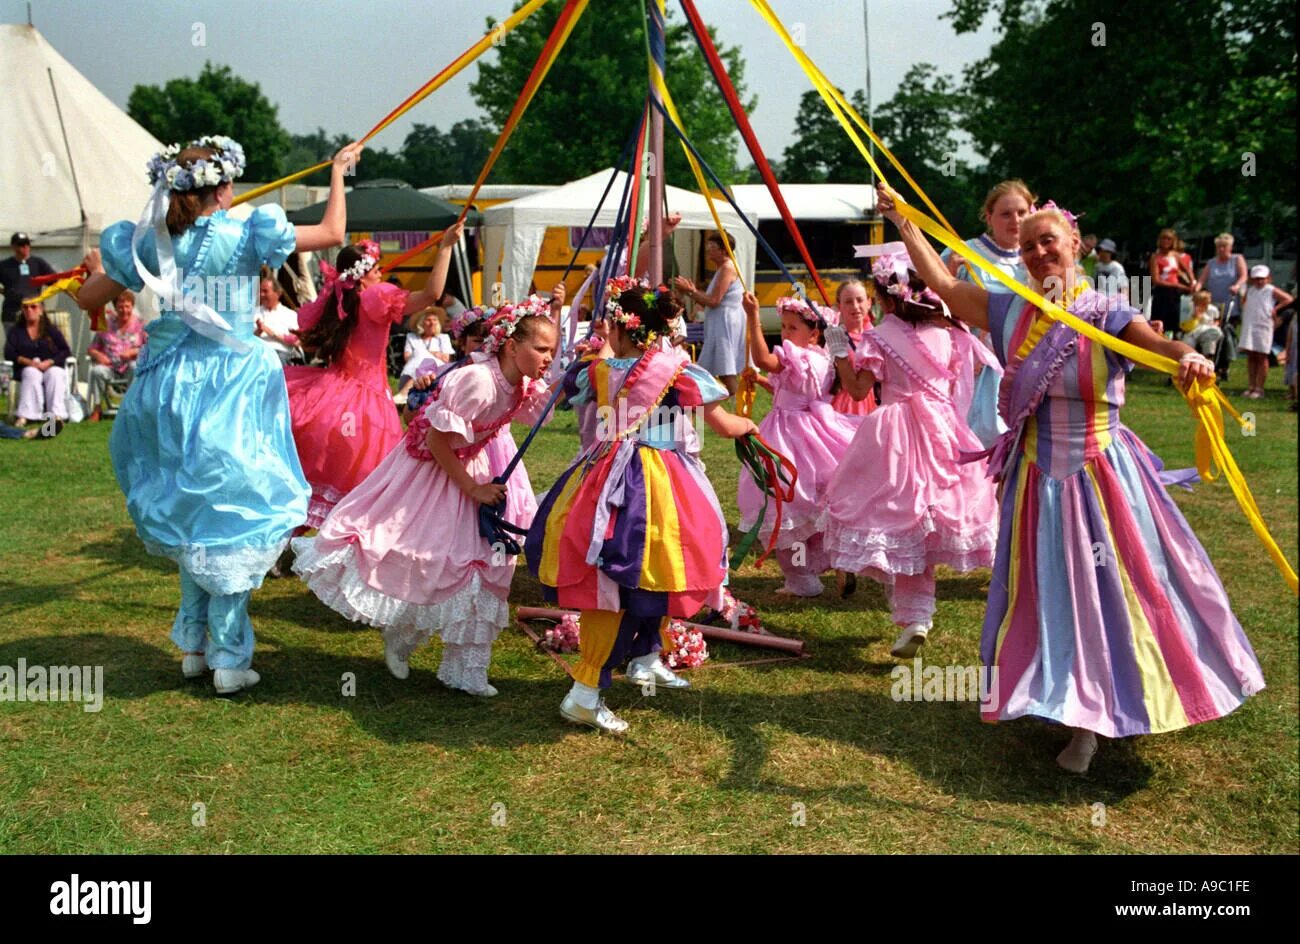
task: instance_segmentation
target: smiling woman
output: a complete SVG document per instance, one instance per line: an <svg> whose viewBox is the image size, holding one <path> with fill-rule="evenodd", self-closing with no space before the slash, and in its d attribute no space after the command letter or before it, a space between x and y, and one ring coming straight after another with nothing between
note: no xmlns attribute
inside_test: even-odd
<svg viewBox="0 0 1300 944"><path fill-rule="evenodd" d="M1033 714L1074 728L1074 737L1057 759L1062 768L1082 774L1097 750L1096 734L1115 737L1170 731L1226 715L1264 686L1260 667L1209 558L1164 487L1160 462L1119 418L1130 363L1059 322L1053 322L1017 295L997 295L953 278L917 228L898 214L893 192L881 186L877 206L898 227L919 272L956 315L991 332L995 354L1005 366L999 410L1010 428L991 452L990 471L1002 486L997 552L981 644L982 661L997 671L996 708L983 711L989 722ZM1162 338L1124 301L1100 295L1077 278L1078 233L1067 213L1053 206L1028 215L1020 226L1020 251L1033 287L1111 335L1179 361L1179 383L1213 378L1213 365L1186 345Z"/></svg>

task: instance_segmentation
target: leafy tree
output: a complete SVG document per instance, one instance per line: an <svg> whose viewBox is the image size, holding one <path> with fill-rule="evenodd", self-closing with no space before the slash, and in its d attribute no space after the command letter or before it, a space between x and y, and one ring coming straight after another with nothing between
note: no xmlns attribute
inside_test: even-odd
<svg viewBox="0 0 1300 944"><path fill-rule="evenodd" d="M184 143L207 134L225 134L243 144L248 163L244 179L250 181L269 181L282 175L291 142L288 134L279 123L277 109L262 93L258 84L248 82L234 75L230 68L207 62L196 79L179 78L168 81L163 87L136 85L128 100L128 115L164 143Z"/></svg>
<svg viewBox="0 0 1300 944"><path fill-rule="evenodd" d="M816 90L808 90L801 97L791 143L784 150L781 181L807 183L845 183L864 182L868 179L869 168L849 137ZM849 98L854 108L865 118L868 114L864 92L858 89Z"/></svg>
<svg viewBox="0 0 1300 944"><path fill-rule="evenodd" d="M640 112L648 86L644 7L641 0L602 0L582 16L504 150L492 179L497 182L561 183L615 164ZM734 160L738 137L734 124L686 25L672 20L671 12L666 31L665 77L692 143L726 184L742 177ZM503 40L495 62L482 62L471 92L494 130L503 126L559 14L558 4L543 8ZM675 184L694 187L694 180L671 131L665 130L666 179ZM744 63L738 47L719 47L719 53L747 111L753 111L755 99L745 100Z"/></svg>
<svg viewBox="0 0 1300 944"><path fill-rule="evenodd" d="M1294 6L1277 0L1186 0L1159 17L1141 5L1107 0L955 0L949 16L958 32L974 30L990 14L998 17L1001 36L987 57L968 68L964 79L970 105L964 125L988 161L989 177L1020 176L1041 194L1088 216L1083 225L1135 248L1152 246L1157 229L1170 224L1207 232L1251 220L1268 235L1294 214L1296 133L1295 88L1296 60Z"/></svg>

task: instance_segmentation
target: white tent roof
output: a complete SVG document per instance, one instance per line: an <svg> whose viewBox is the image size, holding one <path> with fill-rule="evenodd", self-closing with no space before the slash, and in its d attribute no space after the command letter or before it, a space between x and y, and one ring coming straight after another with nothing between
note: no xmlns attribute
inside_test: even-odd
<svg viewBox="0 0 1300 944"><path fill-rule="evenodd" d="M873 210L875 203L874 187L867 184L780 184L779 189L795 220L846 220L863 219ZM741 206L754 209L760 220L780 219L780 215L775 202L764 184L747 184L732 187L733 195Z"/></svg>
<svg viewBox="0 0 1300 944"><path fill-rule="evenodd" d="M505 298L520 298L527 293L547 227L587 227L614 170L607 169L571 182L484 210L485 285L500 281ZM677 259L680 270L693 273L698 250L698 232L716 228L703 195L668 185L665 197L669 213L682 213L682 221L677 232L696 231L696 239L676 239ZM735 256L746 284L753 283L756 248L755 238L724 198L714 200L723 225L736 241ZM618 204L628 176L620 171L616 176L594 225L611 228L616 220Z"/></svg>
<svg viewBox="0 0 1300 944"><path fill-rule="evenodd" d="M107 98L55 50L32 25L0 24L0 62L4 63L5 89L0 98L0 236L6 241L13 232L28 231L38 255L45 246L80 248L83 238L92 237L117 219L137 219L150 194L145 169L148 160L162 145ZM86 213L86 233L82 226L81 207Z"/></svg>

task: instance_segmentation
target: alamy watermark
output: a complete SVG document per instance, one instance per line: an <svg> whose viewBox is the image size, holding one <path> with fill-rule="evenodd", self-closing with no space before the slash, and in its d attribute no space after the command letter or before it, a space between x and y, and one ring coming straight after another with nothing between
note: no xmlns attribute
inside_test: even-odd
<svg viewBox="0 0 1300 944"><path fill-rule="evenodd" d="M618 398L615 405L602 405L597 409L595 439L604 442L616 441L624 436L626 431L635 427L646 434L653 430L656 438L670 438L676 442L682 442L686 437L687 428L694 425L697 435L703 436L705 424L703 408L658 405L651 409L636 405L629 406L626 398Z"/></svg>
<svg viewBox="0 0 1300 944"><path fill-rule="evenodd" d="M103 708L103 666L52 666L28 665L25 658L19 658L16 666L0 665L0 701L33 702L82 702L84 712L96 713Z"/></svg>
<svg viewBox="0 0 1300 944"><path fill-rule="evenodd" d="M979 702L982 711L995 711L999 708L997 678L998 670L996 666L968 665L925 665L918 655L910 664L897 665L891 671L891 697L894 701L957 702Z"/></svg>

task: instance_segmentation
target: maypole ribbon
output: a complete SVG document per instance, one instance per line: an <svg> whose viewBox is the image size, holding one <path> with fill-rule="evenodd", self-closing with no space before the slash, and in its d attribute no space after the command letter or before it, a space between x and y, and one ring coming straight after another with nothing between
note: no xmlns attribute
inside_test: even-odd
<svg viewBox="0 0 1300 944"><path fill-rule="evenodd" d="M1198 424L1195 442L1196 468L1204 481L1214 481L1221 470L1253 530L1293 591L1300 591L1300 580L1271 535L1249 488L1226 443L1222 413L1224 408L1245 427L1244 420L1217 386L1197 379L1183 393ZM925 232L1029 302L1050 319L1060 321L1101 346L1148 368L1173 375L1179 371L1177 362L1106 333L1079 318L997 269L925 214L895 196L898 212Z"/></svg>
<svg viewBox="0 0 1300 944"><path fill-rule="evenodd" d="M957 237L958 233L925 192L840 91L825 75L789 34L766 0L751 0L754 7L787 47L866 161L880 180L888 179L849 123L851 119L881 151L913 190L948 231ZM976 273L972 273L978 284L983 284Z"/></svg>
<svg viewBox="0 0 1300 944"><path fill-rule="evenodd" d="M457 223L464 219L506 143L568 38L582 13L590 0L568 0L540 53L520 95L513 107L458 217ZM384 264L382 271L388 272L431 247L441 238L442 233L437 233Z"/></svg>
<svg viewBox="0 0 1300 944"><path fill-rule="evenodd" d="M734 440L736 452L743 465L749 472L756 486L765 499L755 524L739 541L730 561L730 569L736 569L741 565L755 542L765 520L768 499L773 499L775 506L775 518L767 546L755 562L755 566L761 566L772 552L779 537L783 504L793 502L798 475L793 461L777 452L756 432Z"/></svg>
<svg viewBox="0 0 1300 944"><path fill-rule="evenodd" d="M449 65L409 96L359 140L366 143L400 117L455 76L467 66L513 30L549 0L531 0L474 44ZM332 161L326 160L310 167L239 195L232 201L232 205L238 205L295 182L320 170L330 167Z"/></svg>
<svg viewBox="0 0 1300 944"><path fill-rule="evenodd" d="M763 152L733 85L700 17L692 0L680 0L691 30L702 52L735 122L776 205L825 304L831 306L831 301L796 223L782 195L774 174Z"/></svg>

